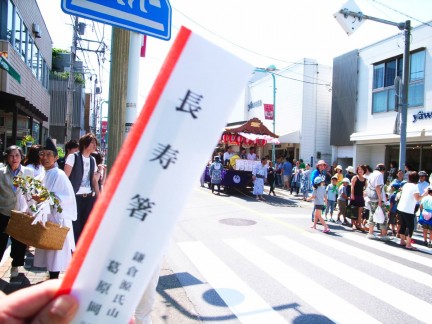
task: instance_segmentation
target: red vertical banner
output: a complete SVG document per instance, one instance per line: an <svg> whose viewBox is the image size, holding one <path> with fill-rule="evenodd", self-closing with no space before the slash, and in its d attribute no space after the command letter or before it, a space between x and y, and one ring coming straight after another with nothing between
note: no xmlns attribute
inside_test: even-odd
<svg viewBox="0 0 432 324"><path fill-rule="evenodd" d="M273 120L274 116L274 105L272 104L264 104L264 115L266 120Z"/></svg>

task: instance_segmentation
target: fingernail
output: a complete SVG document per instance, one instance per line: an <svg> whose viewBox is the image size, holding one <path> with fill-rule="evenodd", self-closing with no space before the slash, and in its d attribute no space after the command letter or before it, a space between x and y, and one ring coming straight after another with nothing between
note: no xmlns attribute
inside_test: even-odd
<svg viewBox="0 0 432 324"><path fill-rule="evenodd" d="M54 315L61 317L67 317L69 312L72 308L73 304L72 300L66 296L61 296L57 298L57 299L54 303L51 309L51 313Z"/></svg>

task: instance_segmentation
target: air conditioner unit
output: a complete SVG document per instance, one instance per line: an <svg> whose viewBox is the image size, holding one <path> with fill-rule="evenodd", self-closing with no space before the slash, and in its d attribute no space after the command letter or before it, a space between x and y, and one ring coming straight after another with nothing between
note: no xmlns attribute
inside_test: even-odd
<svg viewBox="0 0 432 324"><path fill-rule="evenodd" d="M32 28L33 33L36 39L37 38L41 38L41 30L39 25L35 23L33 23Z"/></svg>

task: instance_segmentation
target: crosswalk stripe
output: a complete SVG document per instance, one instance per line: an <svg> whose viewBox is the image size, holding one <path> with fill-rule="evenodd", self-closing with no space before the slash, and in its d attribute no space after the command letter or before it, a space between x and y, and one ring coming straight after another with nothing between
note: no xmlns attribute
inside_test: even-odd
<svg viewBox="0 0 432 324"><path fill-rule="evenodd" d="M431 260L421 256L417 254L412 251L407 251L407 250L384 244L376 244L380 243L375 240L369 240L364 237L359 236L352 234L347 234L339 232L337 233L342 237L361 244L371 247L375 249L398 257L402 257L407 260L420 264L430 267L432 267L432 263Z"/></svg>
<svg viewBox="0 0 432 324"><path fill-rule="evenodd" d="M286 323L288 322L257 294L252 289L201 242L180 242L178 245L208 282L242 323L248 323L252 324L261 323ZM238 297L238 292L243 295L244 299L240 301ZM236 292L234 295L233 290Z"/></svg>
<svg viewBox="0 0 432 324"><path fill-rule="evenodd" d="M226 239L224 242L257 267L272 277L285 287L301 298L310 305L333 321L341 323L380 323L378 321L353 305L343 299L315 282L309 278L253 244L243 239ZM271 323L269 320L265 323Z"/></svg>
<svg viewBox="0 0 432 324"><path fill-rule="evenodd" d="M418 298L396 288L354 268L348 266L321 253L315 251L284 236L278 235L265 237L270 241L285 250L309 262L313 261L313 265L335 275L341 279L360 289L405 312L411 316L425 322L430 321L430 304ZM356 277L356 281L351 279Z"/></svg>
<svg viewBox="0 0 432 324"><path fill-rule="evenodd" d="M427 286L432 287L432 276L428 274L413 268L377 255L373 253L366 251L338 240L336 241L328 236L309 234L307 238L327 246L333 250L337 250L345 254L350 255L372 264L386 269L386 270L408 279L416 281ZM380 244L379 242L375 242L375 244Z"/></svg>

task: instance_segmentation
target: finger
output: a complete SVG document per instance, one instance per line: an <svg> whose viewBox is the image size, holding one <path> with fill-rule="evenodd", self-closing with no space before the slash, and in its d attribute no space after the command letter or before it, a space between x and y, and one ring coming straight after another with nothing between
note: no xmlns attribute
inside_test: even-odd
<svg viewBox="0 0 432 324"><path fill-rule="evenodd" d="M11 319L23 319L30 318L43 308L48 302L52 300L56 292L60 285L60 280L50 280L39 284L23 289L13 293L6 297L2 298L0 309L0 315L5 316Z"/></svg>
<svg viewBox="0 0 432 324"><path fill-rule="evenodd" d="M71 295L62 295L57 297L46 306L36 316L31 323L34 324L40 324L53 323L60 324L67 323L71 322L75 315L78 309L78 302L76 298Z"/></svg>

